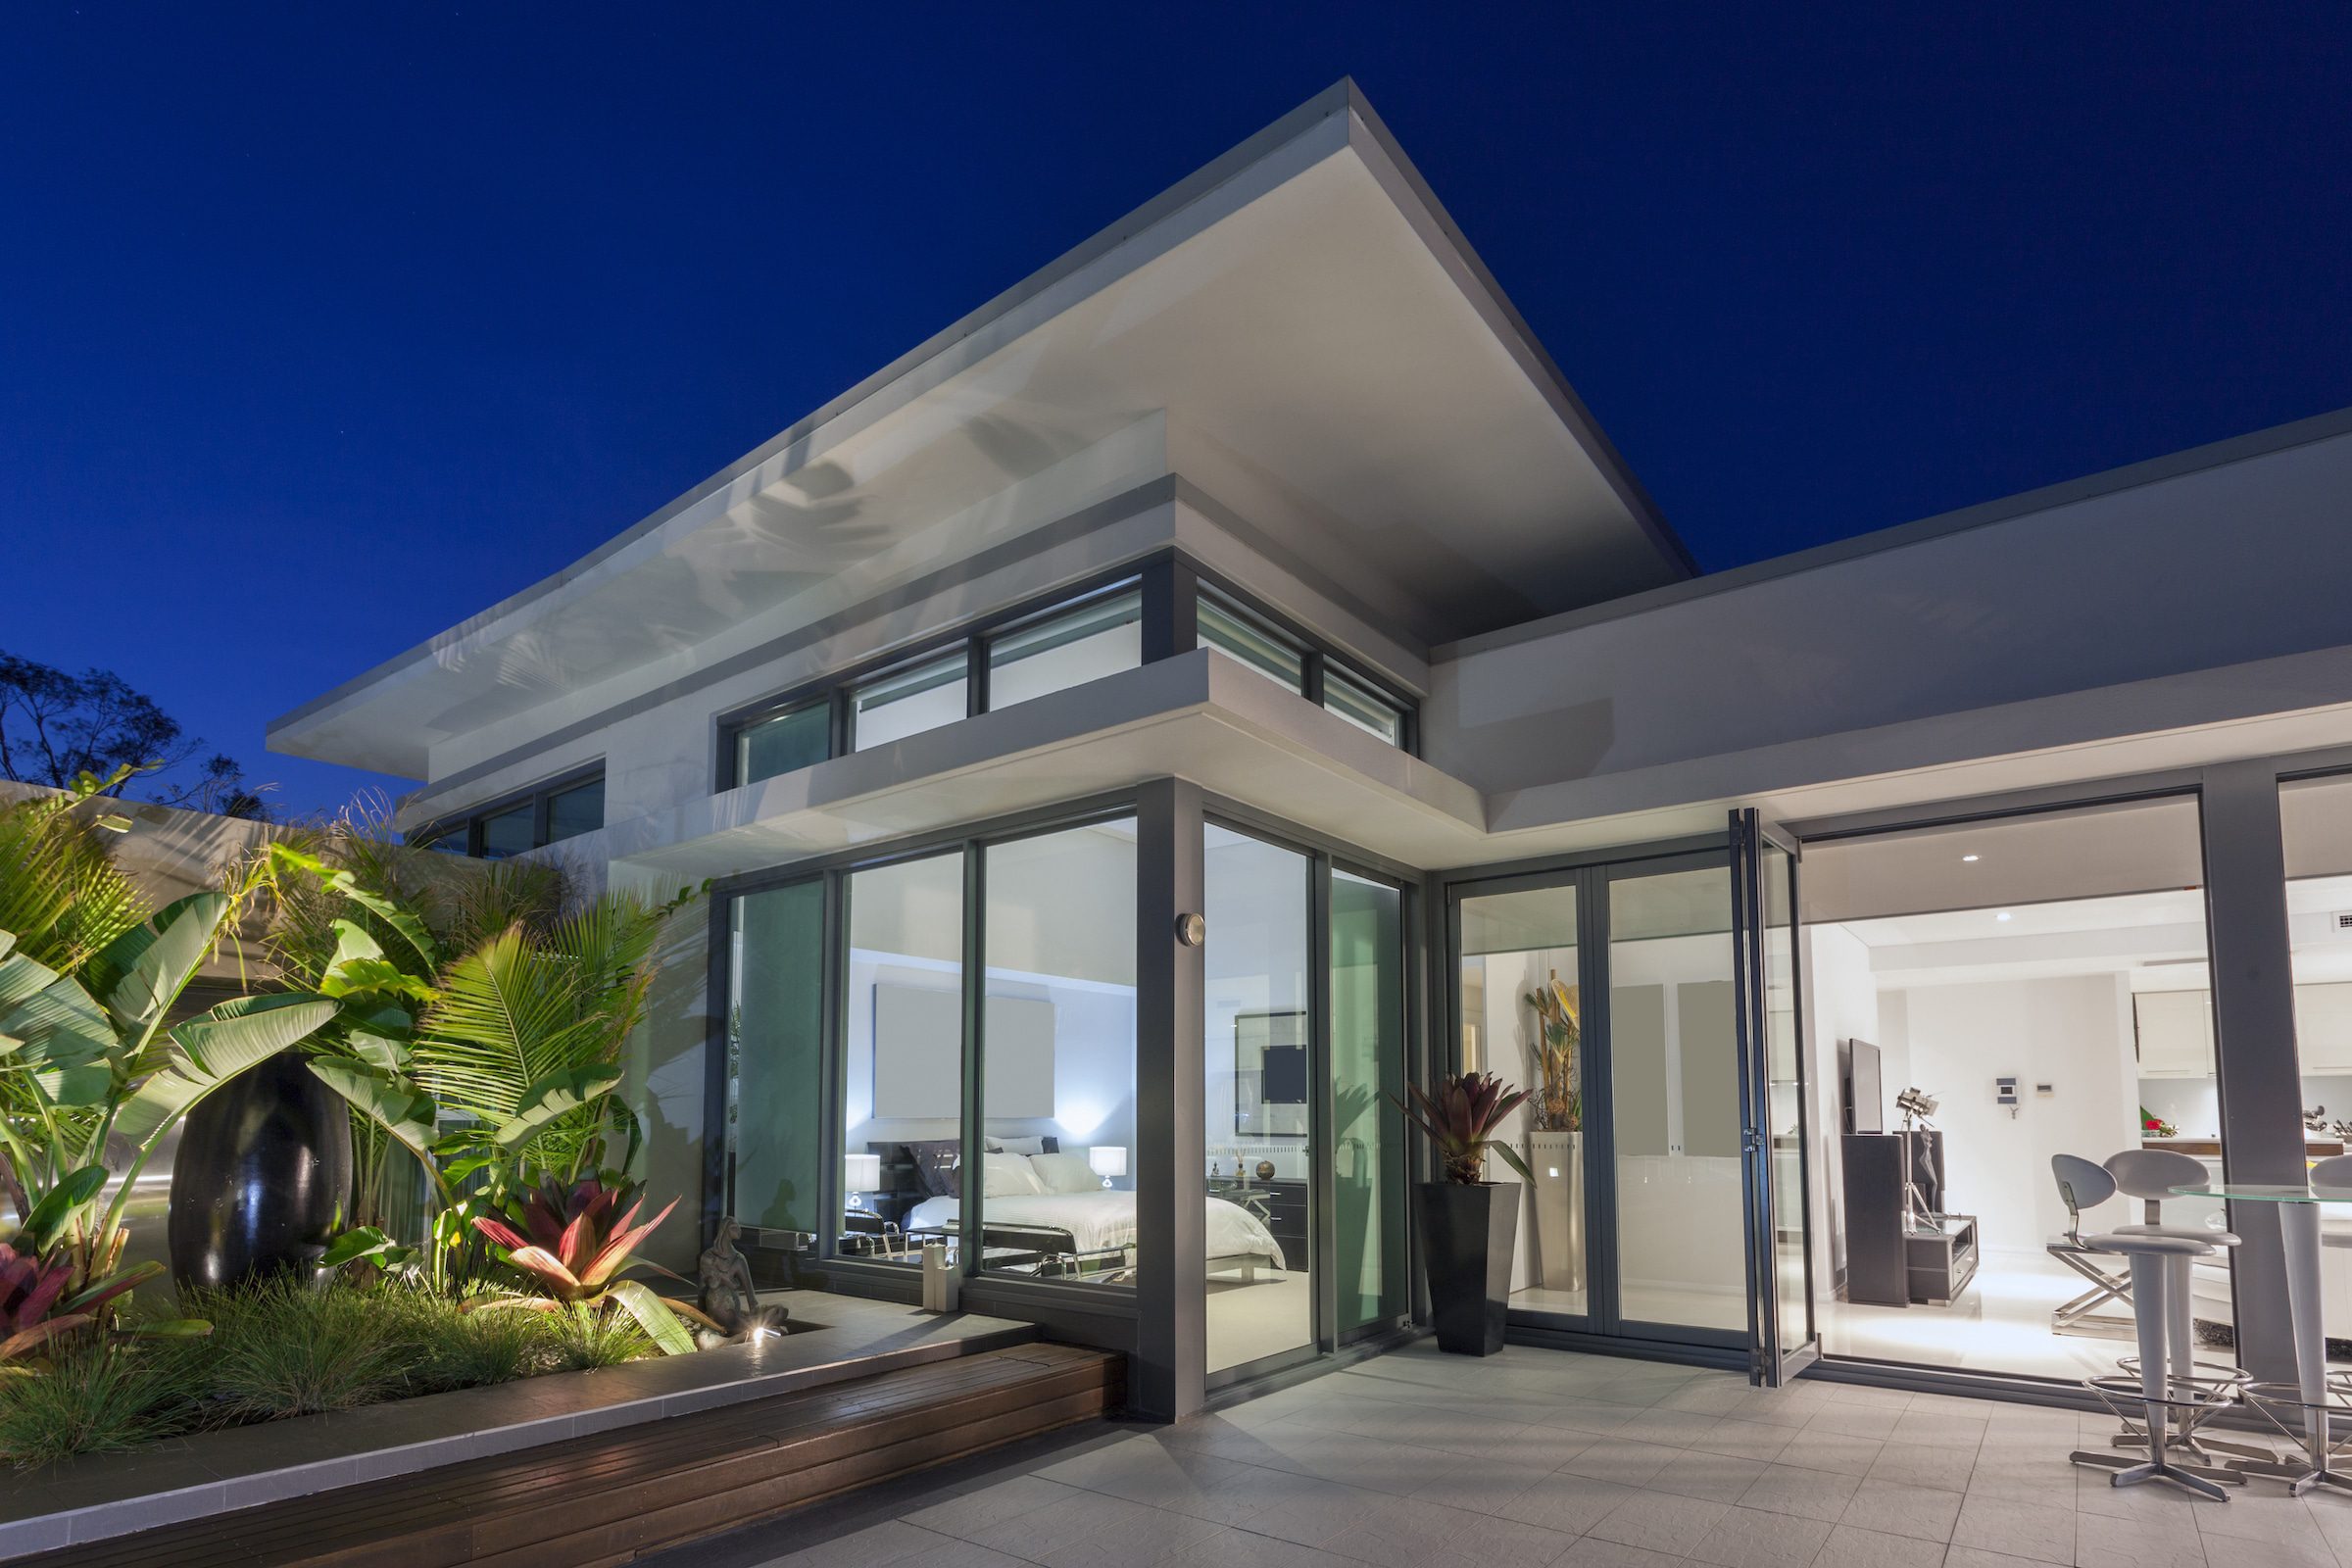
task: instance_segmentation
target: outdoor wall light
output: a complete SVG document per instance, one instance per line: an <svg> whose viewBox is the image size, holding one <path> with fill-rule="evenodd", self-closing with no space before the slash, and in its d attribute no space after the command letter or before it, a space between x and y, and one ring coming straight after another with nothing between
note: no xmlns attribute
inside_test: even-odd
<svg viewBox="0 0 2352 1568"><path fill-rule="evenodd" d="M1088 1158L1090 1168L1102 1179L1102 1184L1106 1189L1113 1185L1112 1178L1126 1176L1128 1169L1128 1151L1125 1146L1106 1146L1100 1145L1089 1148Z"/></svg>

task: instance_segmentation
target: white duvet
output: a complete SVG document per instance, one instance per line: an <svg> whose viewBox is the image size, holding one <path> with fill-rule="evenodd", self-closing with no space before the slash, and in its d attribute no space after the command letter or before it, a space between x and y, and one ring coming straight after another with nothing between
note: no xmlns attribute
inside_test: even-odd
<svg viewBox="0 0 2352 1568"><path fill-rule="evenodd" d="M989 1219L1010 1225L1031 1225L1068 1232L1080 1250L1091 1251L1133 1246L1136 1240L1136 1195L1129 1191L1103 1190L1095 1192L988 1198L983 1210ZM1205 1198L1208 1258L1257 1256L1276 1267L1287 1267L1279 1245L1261 1221L1242 1207L1220 1199ZM948 1229L957 1223L958 1201L950 1198L929 1198L916 1205L906 1220L907 1229Z"/></svg>

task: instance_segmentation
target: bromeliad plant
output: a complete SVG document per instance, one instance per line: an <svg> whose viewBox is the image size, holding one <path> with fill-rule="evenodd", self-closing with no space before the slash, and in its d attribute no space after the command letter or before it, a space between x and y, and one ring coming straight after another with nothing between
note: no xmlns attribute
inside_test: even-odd
<svg viewBox="0 0 2352 1568"><path fill-rule="evenodd" d="M1530 1099L1528 1093L1485 1073L1453 1074L1441 1080L1433 1092L1408 1084L1408 1099L1396 1102L1408 1117L1434 1144L1446 1181L1473 1186L1485 1182L1484 1161L1489 1152L1498 1155L1527 1182L1534 1180L1524 1160L1511 1145L1494 1135L1505 1119Z"/></svg>
<svg viewBox="0 0 2352 1568"><path fill-rule="evenodd" d="M477 1215L471 1226L499 1249L503 1261L530 1279L543 1295L532 1297L493 1297L479 1306L510 1305L544 1311L568 1311L586 1320L615 1309L626 1313L664 1352L686 1353L695 1348L679 1312L717 1330L719 1326L691 1305L665 1301L643 1283L618 1277L631 1266L656 1267L632 1258L633 1251L677 1206L674 1199L647 1223L635 1224L644 1203L641 1187L591 1177L564 1189L551 1180L519 1197L503 1215Z"/></svg>

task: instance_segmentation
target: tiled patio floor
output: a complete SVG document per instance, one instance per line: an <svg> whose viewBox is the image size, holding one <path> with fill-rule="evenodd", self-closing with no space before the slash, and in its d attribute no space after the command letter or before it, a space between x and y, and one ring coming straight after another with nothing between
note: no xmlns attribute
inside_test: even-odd
<svg viewBox="0 0 2352 1568"><path fill-rule="evenodd" d="M2255 1481L2225 1503L2195 1502L2162 1486L2118 1490L2065 1460L2074 1446L2103 1446L2113 1421L2011 1404L1806 1382L1783 1391L1752 1391L1736 1375L1522 1348L1480 1362L1415 1347L1174 1429L1120 1428L870 1502L863 1512L789 1519L697 1549L697 1563L800 1568L1091 1568L1152 1563L1200 1568L2016 1568L2032 1563L2129 1568L2352 1568L2352 1495L2289 1499L2278 1486Z"/></svg>

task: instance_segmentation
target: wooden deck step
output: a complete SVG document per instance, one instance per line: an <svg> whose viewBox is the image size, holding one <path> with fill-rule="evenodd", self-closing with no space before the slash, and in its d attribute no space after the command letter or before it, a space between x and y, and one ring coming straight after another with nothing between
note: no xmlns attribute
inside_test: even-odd
<svg viewBox="0 0 2352 1568"><path fill-rule="evenodd" d="M1100 1418L1122 1403L1122 1361L1111 1353L1032 1343L295 1498L18 1559L24 1568L451 1568L466 1563L506 1568L600 1568L733 1529L829 1495L1078 1421Z"/></svg>

